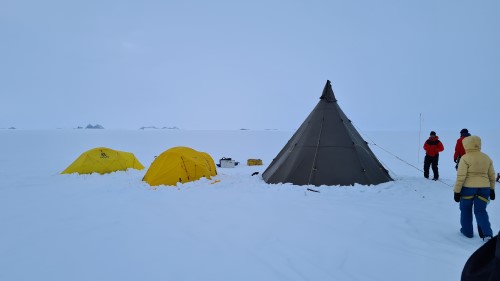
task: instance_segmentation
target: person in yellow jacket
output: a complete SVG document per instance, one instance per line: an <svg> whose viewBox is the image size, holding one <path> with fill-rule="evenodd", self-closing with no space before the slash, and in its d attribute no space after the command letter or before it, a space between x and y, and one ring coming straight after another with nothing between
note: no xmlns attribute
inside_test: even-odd
<svg viewBox="0 0 500 281"><path fill-rule="evenodd" d="M472 213L473 207L478 228L479 236L484 239L491 239L493 234L486 209L489 199L495 200L495 173L492 161L489 156L481 151L481 139L477 136L469 136L463 139L463 143L466 154L462 156L457 169L457 176L454 188L454 201L460 202L461 218L460 216L461 228L461 232L465 237L473 238L473 220Z"/></svg>

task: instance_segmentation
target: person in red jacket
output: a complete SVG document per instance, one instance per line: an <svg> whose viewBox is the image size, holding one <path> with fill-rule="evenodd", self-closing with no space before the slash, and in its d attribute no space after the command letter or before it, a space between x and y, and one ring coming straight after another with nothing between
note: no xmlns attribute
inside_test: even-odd
<svg viewBox="0 0 500 281"><path fill-rule="evenodd" d="M426 153L424 160L424 177L429 179L429 169L432 165L433 176L433 180L438 180L439 178L438 164L439 158L439 152L441 152L445 149L443 145L439 138L434 131L430 131L430 136L426 142L423 147Z"/></svg>
<svg viewBox="0 0 500 281"><path fill-rule="evenodd" d="M455 148L454 158L454 162L456 163L455 167L457 171L458 168L458 164L460 160L461 157L465 154L465 150L462 142L464 138L471 135L468 131L468 129L465 129L465 128L460 131L460 138L458 139L457 140Z"/></svg>

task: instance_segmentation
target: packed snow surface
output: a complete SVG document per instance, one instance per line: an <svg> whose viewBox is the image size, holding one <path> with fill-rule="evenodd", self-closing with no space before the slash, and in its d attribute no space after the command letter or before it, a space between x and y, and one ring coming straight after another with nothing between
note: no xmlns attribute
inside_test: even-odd
<svg viewBox="0 0 500 281"><path fill-rule="evenodd" d="M423 145L428 133L410 132L361 132L364 138L395 180L374 186L297 186L290 184L265 184L260 175L295 132L274 130L257 131L121 130L0 130L2 149L0 167L0 280L24 281L39 280L61 281L130 280L215 280L219 281L292 280L407 280L459 280L463 266L470 255L484 243L477 235L472 240L460 234L458 203L454 203L452 187L456 174L452 157L459 129L454 132L437 132L446 149L440 156L440 182L422 178ZM209 153L217 163L221 157L230 157L241 163L234 168L217 168L218 176L175 186L150 186L141 180L155 156L174 146L186 146ZM82 153L96 147L105 147L134 153L146 168L142 170L131 170L102 175L59 174ZM500 168L500 132L473 132L482 138L484 151ZM500 208L495 200L487 207L494 234L500 230ZM263 166L246 166L246 160L263 159Z"/></svg>

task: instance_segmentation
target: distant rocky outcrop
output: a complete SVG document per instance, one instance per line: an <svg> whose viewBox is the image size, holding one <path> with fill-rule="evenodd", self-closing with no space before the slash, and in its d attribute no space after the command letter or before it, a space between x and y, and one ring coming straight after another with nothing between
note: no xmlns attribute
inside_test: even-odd
<svg viewBox="0 0 500 281"><path fill-rule="evenodd" d="M88 124L86 127L86 129L104 129L104 127L99 124L94 125Z"/></svg>
<svg viewBox="0 0 500 281"><path fill-rule="evenodd" d="M139 128L140 130L153 129L159 129L158 127L154 126L144 126ZM178 127L174 126L172 127L163 127L160 129L179 129Z"/></svg>

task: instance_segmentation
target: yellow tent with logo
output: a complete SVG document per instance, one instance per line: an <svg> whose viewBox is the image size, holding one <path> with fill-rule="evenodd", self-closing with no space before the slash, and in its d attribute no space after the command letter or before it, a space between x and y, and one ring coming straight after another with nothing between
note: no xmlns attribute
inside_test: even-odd
<svg viewBox="0 0 500 281"><path fill-rule="evenodd" d="M217 174L214 160L208 153L200 152L188 147L179 146L168 149L159 155L152 163L144 176L143 180L152 186L163 185L177 185L178 182L183 183L197 180L203 177L209 179Z"/></svg>
<svg viewBox="0 0 500 281"><path fill-rule="evenodd" d="M83 153L70 165L60 174L69 174L73 173L86 174L96 173L103 174L118 171L123 171L131 168L141 170L145 168L134 155L133 153L115 150L103 147L99 147L87 151Z"/></svg>

